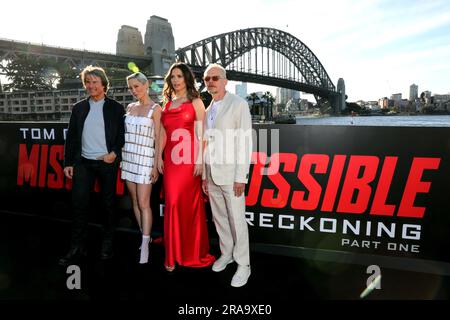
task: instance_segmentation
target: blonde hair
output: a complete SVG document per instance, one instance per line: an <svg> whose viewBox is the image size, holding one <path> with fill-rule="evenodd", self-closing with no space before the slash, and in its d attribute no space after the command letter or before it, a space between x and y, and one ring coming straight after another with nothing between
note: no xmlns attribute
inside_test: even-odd
<svg viewBox="0 0 450 320"><path fill-rule="evenodd" d="M127 82L131 79L135 79L141 83L142 84L144 84L148 83L148 79L147 78L144 74L140 72L136 72L126 77Z"/></svg>

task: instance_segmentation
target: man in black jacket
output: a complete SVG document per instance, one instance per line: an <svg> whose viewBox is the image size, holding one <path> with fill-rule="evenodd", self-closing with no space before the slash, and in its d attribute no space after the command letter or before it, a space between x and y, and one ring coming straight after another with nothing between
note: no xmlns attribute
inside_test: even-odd
<svg viewBox="0 0 450 320"><path fill-rule="evenodd" d="M81 72L80 76L89 97L77 103L73 106L65 143L64 168L64 174L72 180L72 197L73 217L71 243L70 251L59 260L59 264L65 266L76 263L86 252L86 244L90 195L94 187L95 180L98 179L104 208L106 212L101 258L108 259L112 257L113 251L113 238L115 226L115 195L118 165L120 160L121 150L124 144L124 107L116 101L105 96L109 85L108 79L103 69L98 67L88 66Z"/></svg>

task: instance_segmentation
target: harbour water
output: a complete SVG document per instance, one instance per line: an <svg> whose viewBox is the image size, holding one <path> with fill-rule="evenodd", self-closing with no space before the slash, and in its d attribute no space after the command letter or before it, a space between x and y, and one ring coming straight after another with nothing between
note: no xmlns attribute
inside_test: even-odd
<svg viewBox="0 0 450 320"><path fill-rule="evenodd" d="M450 127L450 115L426 115L404 116L397 116L344 116L334 117L330 116L326 117L320 117L296 116L296 124L303 125L345 125L368 126L390 126L413 127Z"/></svg>

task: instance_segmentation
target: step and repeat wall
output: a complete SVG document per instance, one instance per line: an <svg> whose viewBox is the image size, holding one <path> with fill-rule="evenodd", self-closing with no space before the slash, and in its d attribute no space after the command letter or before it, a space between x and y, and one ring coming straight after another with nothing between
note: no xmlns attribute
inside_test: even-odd
<svg viewBox="0 0 450 320"><path fill-rule="evenodd" d="M374 263L387 257L400 258L407 262L433 262L442 267L437 272L450 272L450 187L450 128L419 127L254 125L253 148L249 182L246 189L247 219L249 226L251 244L275 253L285 253L290 251L329 252L336 256L349 254L356 259L369 256ZM64 177L63 170L64 143L67 127L66 123L0 123L0 186L1 198L0 211L20 214L24 213L66 220L71 220L70 199L71 180ZM118 175L117 188L120 227L137 228L125 185ZM161 189L162 176L153 188L151 200L154 217L154 232L162 233L164 195ZM98 191L92 198L92 222L100 222L102 218ZM211 219L208 219L210 230L214 230ZM209 204L205 201L210 216Z"/></svg>

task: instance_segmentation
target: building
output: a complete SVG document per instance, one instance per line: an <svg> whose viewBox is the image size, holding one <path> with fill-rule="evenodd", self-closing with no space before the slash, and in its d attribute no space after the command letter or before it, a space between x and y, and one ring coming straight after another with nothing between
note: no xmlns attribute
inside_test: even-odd
<svg viewBox="0 0 450 320"><path fill-rule="evenodd" d="M152 66L150 72L154 74L164 76L167 72L174 61L175 55L175 50L174 39L171 25L167 19L153 15L147 22L144 46L146 55L152 57Z"/></svg>
<svg viewBox="0 0 450 320"><path fill-rule="evenodd" d="M403 112L411 111L415 111L416 110L411 110L410 103L410 101L406 99L400 99L402 100L398 101L398 105L395 105L398 107L398 111Z"/></svg>
<svg viewBox="0 0 450 320"><path fill-rule="evenodd" d="M402 110L401 109L402 94L400 93L395 93L397 94L392 94L390 100L392 101L393 107L397 108L398 111ZM390 105L391 107L391 104Z"/></svg>
<svg viewBox="0 0 450 320"><path fill-rule="evenodd" d="M246 99L247 97L247 83L242 83L240 84L236 84L235 89L236 96L237 95L241 97L241 98Z"/></svg>
<svg viewBox="0 0 450 320"><path fill-rule="evenodd" d="M411 101L411 111L420 112L422 106L420 102L420 99L416 99L413 101Z"/></svg>
<svg viewBox="0 0 450 320"><path fill-rule="evenodd" d="M155 75L164 76L169 69L175 58L175 49L174 38L171 25L167 19L153 15L147 22L145 37L144 42L143 41L141 32L136 28L131 26L125 25L122 26L118 33L116 45L116 55L149 56L152 60L149 72Z"/></svg>
<svg viewBox="0 0 450 320"><path fill-rule="evenodd" d="M450 93L448 94L435 94L433 97L433 103L437 110L444 111L445 111L449 110L450 102Z"/></svg>
<svg viewBox="0 0 450 320"><path fill-rule="evenodd" d="M399 101L398 102L402 100L402 94L400 93L395 93L397 94L392 94L390 99L395 101Z"/></svg>
<svg viewBox="0 0 450 320"><path fill-rule="evenodd" d="M373 111L377 111L381 109L381 107L379 105L378 101L367 101L364 106L365 108Z"/></svg>
<svg viewBox="0 0 450 320"><path fill-rule="evenodd" d="M433 94L429 91L425 91L421 93L420 98L425 104L431 104L432 102L432 98L431 94Z"/></svg>
<svg viewBox="0 0 450 320"><path fill-rule="evenodd" d="M296 101L300 100L300 93L301 92L290 89L282 88L277 88L276 98L275 103L278 104L287 104L288 101L292 99L296 100Z"/></svg>
<svg viewBox="0 0 450 320"><path fill-rule="evenodd" d="M412 84L410 87L409 96L409 101L415 101L418 97L418 86L416 84Z"/></svg>
<svg viewBox="0 0 450 320"><path fill-rule="evenodd" d="M386 97L384 97L378 100L378 105L379 105L381 109L387 109L389 106L389 99Z"/></svg>
<svg viewBox="0 0 450 320"><path fill-rule="evenodd" d="M443 103L450 102L450 93L448 94L436 94L432 97L434 97L434 103Z"/></svg>
<svg viewBox="0 0 450 320"><path fill-rule="evenodd" d="M307 99L301 99L300 102L300 111L308 111L309 108L313 106L312 105Z"/></svg>
<svg viewBox="0 0 450 320"><path fill-rule="evenodd" d="M70 117L71 109L72 105L85 96L85 89L73 89L75 90L35 91L13 92L5 92L0 94L0 120L57 120Z"/></svg>
<svg viewBox="0 0 450 320"><path fill-rule="evenodd" d="M145 52L144 45L141 32L137 28L125 25L123 25L118 33L116 45L116 55L127 55L144 56Z"/></svg>
<svg viewBox="0 0 450 320"><path fill-rule="evenodd" d="M86 97L86 93L85 89L73 89L71 90L35 91L13 92L6 92L0 93L0 120L23 121L47 121L51 120L68 121L71 114L73 104ZM108 92L108 96L115 99L125 107L134 100L127 87L111 87ZM157 92L152 90L150 95L153 100L158 102ZM160 86L163 84L159 83L156 85Z"/></svg>

